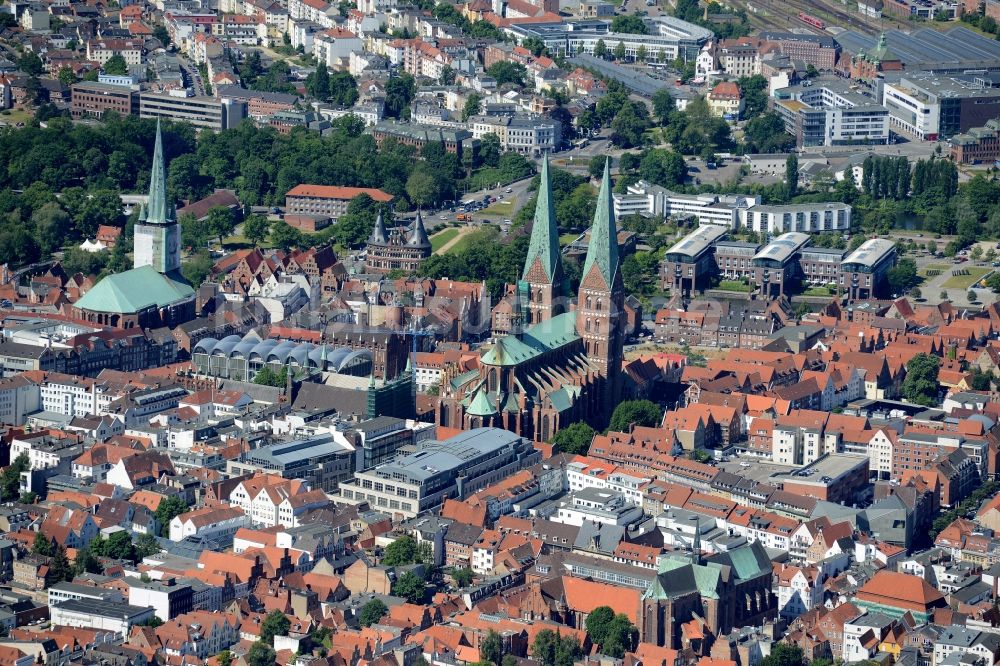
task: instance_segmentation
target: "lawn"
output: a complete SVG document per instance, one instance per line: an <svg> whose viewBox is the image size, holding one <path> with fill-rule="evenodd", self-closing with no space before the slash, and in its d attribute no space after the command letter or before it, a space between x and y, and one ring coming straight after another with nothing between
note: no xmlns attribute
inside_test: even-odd
<svg viewBox="0 0 1000 666"><path fill-rule="evenodd" d="M719 290L735 292L750 292L750 286L742 281L736 280L721 280L718 287Z"/></svg>
<svg viewBox="0 0 1000 666"><path fill-rule="evenodd" d="M826 297L836 295L836 289L825 286L814 286L803 291L801 295L805 296Z"/></svg>
<svg viewBox="0 0 1000 666"><path fill-rule="evenodd" d="M11 110L6 110L0 113L0 122L9 124L13 126L20 122L26 124L33 119L34 115L31 111L24 109L15 109Z"/></svg>
<svg viewBox="0 0 1000 666"><path fill-rule="evenodd" d="M575 241L580 235L579 233L568 233L560 235L559 240L561 246L565 246Z"/></svg>
<svg viewBox="0 0 1000 666"><path fill-rule="evenodd" d="M480 212L481 215L488 216L492 216L508 218L512 218L514 211L514 204L512 200L506 200L504 201L498 201Z"/></svg>
<svg viewBox="0 0 1000 666"><path fill-rule="evenodd" d="M440 248L456 237L459 233L459 229L455 228L449 228L438 233L431 237L432 251L436 253L440 250Z"/></svg>
<svg viewBox="0 0 1000 666"><path fill-rule="evenodd" d="M968 274L960 275L952 275L943 285L944 288L954 288L967 289L992 271L992 269L984 267L968 267L968 268L954 269Z"/></svg>
<svg viewBox="0 0 1000 666"><path fill-rule="evenodd" d="M466 233L462 238L458 240L448 249L446 253L456 253L464 251L477 237L477 233Z"/></svg>

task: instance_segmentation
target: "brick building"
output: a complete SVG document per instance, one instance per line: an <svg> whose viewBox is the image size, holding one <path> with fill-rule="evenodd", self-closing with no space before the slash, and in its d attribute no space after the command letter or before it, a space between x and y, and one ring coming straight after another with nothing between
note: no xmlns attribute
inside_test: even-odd
<svg viewBox="0 0 1000 666"><path fill-rule="evenodd" d="M394 196L376 188L362 188L301 184L286 192L286 214L290 216L312 216L329 218L335 221L347 212L347 208L351 200L360 195L365 194L377 202L387 204L393 202Z"/></svg>
<svg viewBox="0 0 1000 666"><path fill-rule="evenodd" d="M74 83L71 89L71 114L75 120L86 116L101 117L108 111L112 111L123 117L138 113L138 107L139 101L138 92L127 87L97 82L84 82Z"/></svg>

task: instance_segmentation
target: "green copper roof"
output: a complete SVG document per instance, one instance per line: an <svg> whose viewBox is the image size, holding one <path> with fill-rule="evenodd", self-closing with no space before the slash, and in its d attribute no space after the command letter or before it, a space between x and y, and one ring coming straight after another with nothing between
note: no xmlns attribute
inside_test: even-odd
<svg viewBox="0 0 1000 666"><path fill-rule="evenodd" d="M525 330L521 337L510 335L501 337L481 358L482 364L498 366L512 366L517 365L551 349L556 349L580 338L576 332L575 313L563 313L532 326Z"/></svg>
<svg viewBox="0 0 1000 666"><path fill-rule="evenodd" d="M543 160L534 218L529 247L523 273L525 281L532 265L539 258L550 282L558 282L561 277L560 248L549 173L547 155Z"/></svg>
<svg viewBox="0 0 1000 666"><path fill-rule="evenodd" d="M467 413L474 416L490 416L496 414L496 410L489 400L486 391L480 389L476 394L468 408Z"/></svg>
<svg viewBox="0 0 1000 666"><path fill-rule="evenodd" d="M608 287L612 286L615 274L618 270L618 249L617 232L613 207L613 201L610 190L610 160L607 160L602 181L589 242L588 250L582 274L586 278L593 265L597 265Z"/></svg>
<svg viewBox="0 0 1000 666"><path fill-rule="evenodd" d="M152 168L150 179L149 197L147 206L140 218L142 221L153 224L164 224L172 220L171 207L167 203L166 170L162 144L162 138L159 119L157 122L157 126Z"/></svg>
<svg viewBox="0 0 1000 666"><path fill-rule="evenodd" d="M158 272L152 266L143 266L120 273L109 275L99 282L75 303L76 307L93 312L121 313L128 314L135 313L153 305L161 307L193 297L195 292L189 285Z"/></svg>

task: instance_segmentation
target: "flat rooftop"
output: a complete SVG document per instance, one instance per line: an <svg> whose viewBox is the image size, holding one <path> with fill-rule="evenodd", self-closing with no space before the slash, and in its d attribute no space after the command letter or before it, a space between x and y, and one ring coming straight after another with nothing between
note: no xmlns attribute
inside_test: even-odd
<svg viewBox="0 0 1000 666"><path fill-rule="evenodd" d="M668 250L666 254L678 254L696 258L700 256L718 240L726 234L728 230L722 226L709 224L700 226L675 244Z"/></svg>
<svg viewBox="0 0 1000 666"><path fill-rule="evenodd" d="M379 476L418 483L425 481L439 474L449 472L478 457L498 454L503 448L516 444L521 438L516 434L496 428L479 428L461 433L447 440L427 442L420 450L412 454L398 458L394 461L377 467L373 471Z"/></svg>
<svg viewBox="0 0 1000 666"><path fill-rule="evenodd" d="M868 456L853 454L838 454L836 455L827 455L810 464L791 472L776 475L772 478L776 481L820 485L826 485L834 483L839 479L855 469L860 465L867 465L869 461Z"/></svg>
<svg viewBox="0 0 1000 666"><path fill-rule="evenodd" d="M874 267L895 249L895 243L887 239L876 238L868 240L851 253L843 260L842 264L856 264L870 268Z"/></svg>
<svg viewBox="0 0 1000 666"><path fill-rule="evenodd" d="M789 260L797 251L808 243L810 239L810 235L799 232L788 232L783 234L767 245L752 258L755 260L770 260L779 262L783 264Z"/></svg>

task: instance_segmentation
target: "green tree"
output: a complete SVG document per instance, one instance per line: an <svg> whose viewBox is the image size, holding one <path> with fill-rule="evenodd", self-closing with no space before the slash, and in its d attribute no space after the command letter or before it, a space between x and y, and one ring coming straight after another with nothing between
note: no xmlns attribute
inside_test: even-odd
<svg viewBox="0 0 1000 666"><path fill-rule="evenodd" d="M608 54L607 47L603 39L598 39L594 47L593 56L600 58L606 58Z"/></svg>
<svg viewBox="0 0 1000 666"><path fill-rule="evenodd" d="M219 666L231 666L233 659L232 653L227 649L220 651L216 657Z"/></svg>
<svg viewBox="0 0 1000 666"><path fill-rule="evenodd" d="M398 76L394 76L390 78L386 85L385 102L385 115L398 118L403 115L403 110L408 108L410 103L415 95L416 86L414 77L407 73Z"/></svg>
<svg viewBox="0 0 1000 666"><path fill-rule="evenodd" d="M901 392L904 398L913 403L929 406L937 405L939 361L937 357L922 353L914 356L906 365L906 375L901 388Z"/></svg>
<svg viewBox="0 0 1000 666"><path fill-rule="evenodd" d="M630 148L642 145L644 132L649 126L648 112L643 104L627 101L616 114L611 125L613 132L610 140L617 146L623 148Z"/></svg>
<svg viewBox="0 0 1000 666"><path fill-rule="evenodd" d="M673 151L662 149L651 149L644 153L639 166L639 175L648 182L668 188L673 188L684 183L687 176L687 165L682 155Z"/></svg>
<svg viewBox="0 0 1000 666"><path fill-rule="evenodd" d="M798 194L798 186L799 172L798 158L795 153L791 153L786 159L785 174L785 178L787 193L787 197L790 199Z"/></svg>
<svg viewBox="0 0 1000 666"><path fill-rule="evenodd" d="M740 78L737 82L744 101L744 106L743 117L750 118L755 117L767 110L768 88L768 81L763 75L754 75L752 76Z"/></svg>
<svg viewBox="0 0 1000 666"><path fill-rule="evenodd" d="M346 71L336 71L329 77L328 90L328 99L334 104L340 107L352 107L358 100L360 96L358 90L357 81L353 75Z"/></svg>
<svg viewBox="0 0 1000 666"><path fill-rule="evenodd" d="M302 245L303 240L300 232L283 221L279 221L270 226L270 240L273 245L287 252L292 248Z"/></svg>
<svg viewBox="0 0 1000 666"><path fill-rule="evenodd" d="M466 121L471 117L479 114L480 112L483 96L477 93L470 93L466 99L462 112L462 119L464 123Z"/></svg>
<svg viewBox="0 0 1000 666"><path fill-rule="evenodd" d="M912 259L908 258L904 258L899 260L895 266L887 272L887 280L892 293L901 295L913 287L920 283L920 278L917 273L916 262Z"/></svg>
<svg viewBox="0 0 1000 666"><path fill-rule="evenodd" d="M54 544L51 559L49 565L49 573L46 579L46 583L50 586L55 583L65 581L71 581L74 576L74 571L68 560L64 547L58 544Z"/></svg>
<svg viewBox="0 0 1000 666"><path fill-rule="evenodd" d="M267 218L260 214L251 214L245 220L242 227L243 235L246 239L252 243L253 247L257 247L262 242L266 239L269 231L270 224Z"/></svg>
<svg viewBox="0 0 1000 666"><path fill-rule="evenodd" d="M424 580L411 571L408 571L398 578L392 586L392 595L405 598L411 603L418 604L422 603L426 594L426 586Z"/></svg>
<svg viewBox="0 0 1000 666"><path fill-rule="evenodd" d="M452 573L452 577L457 587L462 588L468 587L473 582L473 573L471 569L467 567L463 567L455 570Z"/></svg>
<svg viewBox="0 0 1000 666"><path fill-rule="evenodd" d="M276 662L276 655L275 650L269 645L259 640L252 644L245 657L248 666L275 666Z"/></svg>
<svg viewBox="0 0 1000 666"><path fill-rule="evenodd" d="M195 287L200 286L210 274L213 267L214 263L210 255L206 249L202 248L181 265L181 270L182 274L189 284Z"/></svg>
<svg viewBox="0 0 1000 666"><path fill-rule="evenodd" d="M577 422L559 430L551 440L555 451L578 455L586 455L595 434L595 430L587 424L583 422Z"/></svg>
<svg viewBox="0 0 1000 666"><path fill-rule="evenodd" d="M98 574L103 573L104 569L100 562L95 555L91 546L78 549L74 564L74 573L78 575L86 573Z"/></svg>
<svg viewBox="0 0 1000 666"><path fill-rule="evenodd" d="M48 254L59 249L72 230L72 221L69 215L56 202L50 202L43 205L32 213L31 220L34 227L37 241L42 254Z"/></svg>
<svg viewBox="0 0 1000 666"><path fill-rule="evenodd" d="M329 71L325 62L321 62L318 66L314 73L307 78L306 83L306 89L308 93L319 100L324 101L329 97L330 83L330 78Z"/></svg>
<svg viewBox="0 0 1000 666"><path fill-rule="evenodd" d="M600 606L596 608L588 616L585 623L585 629L592 642L597 645L601 645L606 641L611 622L614 620L615 616L613 609L608 606Z"/></svg>
<svg viewBox="0 0 1000 666"><path fill-rule="evenodd" d="M123 56L119 54L115 54L106 61L103 68L106 73L110 75L126 75L128 72L128 66Z"/></svg>
<svg viewBox="0 0 1000 666"><path fill-rule="evenodd" d="M648 29L642 18L634 14L623 14L621 15L616 15L613 20L611 26L611 31L617 33L648 34Z"/></svg>
<svg viewBox="0 0 1000 666"><path fill-rule="evenodd" d="M363 627L368 627L379 622L387 613L388 609L384 603L378 599L372 599L363 606L359 614L359 624Z"/></svg>
<svg viewBox="0 0 1000 666"><path fill-rule="evenodd" d="M260 641L269 645L273 644L273 640L274 636L287 636L291 626L291 622L287 616L279 610L274 610L268 614L262 622L260 628Z"/></svg>
<svg viewBox="0 0 1000 666"><path fill-rule="evenodd" d="M111 559L135 561L135 550L132 542L131 533L123 530L113 533L107 540L104 549L104 554Z"/></svg>
<svg viewBox="0 0 1000 666"><path fill-rule="evenodd" d="M441 197L440 183L434 174L422 169L413 171L407 181L406 186L406 192L411 202L418 207L425 208L437 202Z"/></svg>
<svg viewBox="0 0 1000 666"><path fill-rule="evenodd" d="M271 367L264 365L256 374L253 381L255 384L280 388L285 388L287 384L287 367L283 366L280 371L276 372Z"/></svg>
<svg viewBox="0 0 1000 666"><path fill-rule="evenodd" d="M411 535L403 535L385 547L382 559L382 565L389 567L394 567L412 564L417 561L418 546L416 541Z"/></svg>
<svg viewBox="0 0 1000 666"><path fill-rule="evenodd" d="M157 24L152 31L152 36L160 42L165 47L169 46L171 41L170 38L169 33L165 26L161 24ZM229 666L225 664L222 666Z"/></svg>
<svg viewBox="0 0 1000 666"><path fill-rule="evenodd" d="M53 543L45 535L40 532L36 532L31 549L32 554L49 557L53 555Z"/></svg>
<svg viewBox="0 0 1000 666"><path fill-rule="evenodd" d="M20 453L0 474L0 498L4 501L9 501L20 496L20 488L21 474L30 469L30 462L27 453Z"/></svg>
<svg viewBox="0 0 1000 666"><path fill-rule="evenodd" d="M657 285L657 278L659 263L658 255L651 252L637 252L626 257L622 264L622 275L625 288L627 292L638 296L648 296L655 292Z"/></svg>
<svg viewBox="0 0 1000 666"><path fill-rule="evenodd" d="M779 642L772 645L770 654L761 661L761 666L801 666L804 662L804 654L800 646Z"/></svg>
<svg viewBox="0 0 1000 666"><path fill-rule="evenodd" d="M218 239L221 247L223 239L233 233L235 226L235 217L233 211L228 207L217 206L210 209L207 214L206 224L212 235Z"/></svg>
<svg viewBox="0 0 1000 666"><path fill-rule="evenodd" d="M623 41L619 41L617 45L613 48L613 55L616 60L623 60L626 55L626 49Z"/></svg>
<svg viewBox="0 0 1000 666"><path fill-rule="evenodd" d="M784 122L775 111L767 111L758 115L749 117L744 130L744 137L747 152L762 153L778 153L787 151L794 146L794 138L786 132Z"/></svg>
<svg viewBox="0 0 1000 666"><path fill-rule="evenodd" d="M157 554L162 550L155 536L148 533L144 533L137 536L135 542L135 555L137 560L140 561L147 557Z"/></svg>
<svg viewBox="0 0 1000 666"><path fill-rule="evenodd" d="M26 74L32 77L38 77L45 73L45 69L44 64L39 56L32 51L25 51L23 55L18 60L18 68Z"/></svg>
<svg viewBox="0 0 1000 666"><path fill-rule="evenodd" d="M446 86L450 86L454 84L457 76L455 71L450 65L445 65L441 70L439 77L439 84Z"/></svg>
<svg viewBox="0 0 1000 666"><path fill-rule="evenodd" d="M521 46L531 52L535 57L539 57L547 53L547 49L543 41L537 37L530 37L525 39L521 42Z"/></svg>
<svg viewBox="0 0 1000 666"><path fill-rule="evenodd" d="M648 427L656 427L662 420L663 410L656 404L648 400L626 400L617 405L612 415L609 426L609 431L620 432L628 432L632 425Z"/></svg>
<svg viewBox="0 0 1000 666"><path fill-rule="evenodd" d="M523 87L525 84L527 73L525 66L523 64L505 60L501 60L493 64L486 69L486 74L495 79L498 87L507 84L512 84Z"/></svg>
<svg viewBox="0 0 1000 666"><path fill-rule="evenodd" d="M483 639L480 644L480 659L489 662L500 666L502 657L502 643L500 635L495 631L491 629Z"/></svg>
<svg viewBox="0 0 1000 666"><path fill-rule="evenodd" d="M162 499L153 514L160 526L161 536L169 536L169 526L173 518L188 511L189 507L185 501L179 497L175 496L170 496Z"/></svg>
<svg viewBox="0 0 1000 666"><path fill-rule="evenodd" d="M653 114L661 126L666 125L669 119L673 116L676 111L676 103L669 89L665 87L659 89L654 93L652 98Z"/></svg>
<svg viewBox="0 0 1000 666"><path fill-rule="evenodd" d="M77 78L72 68L68 66L62 66L58 73L58 79L64 86L70 86L77 82Z"/></svg>

